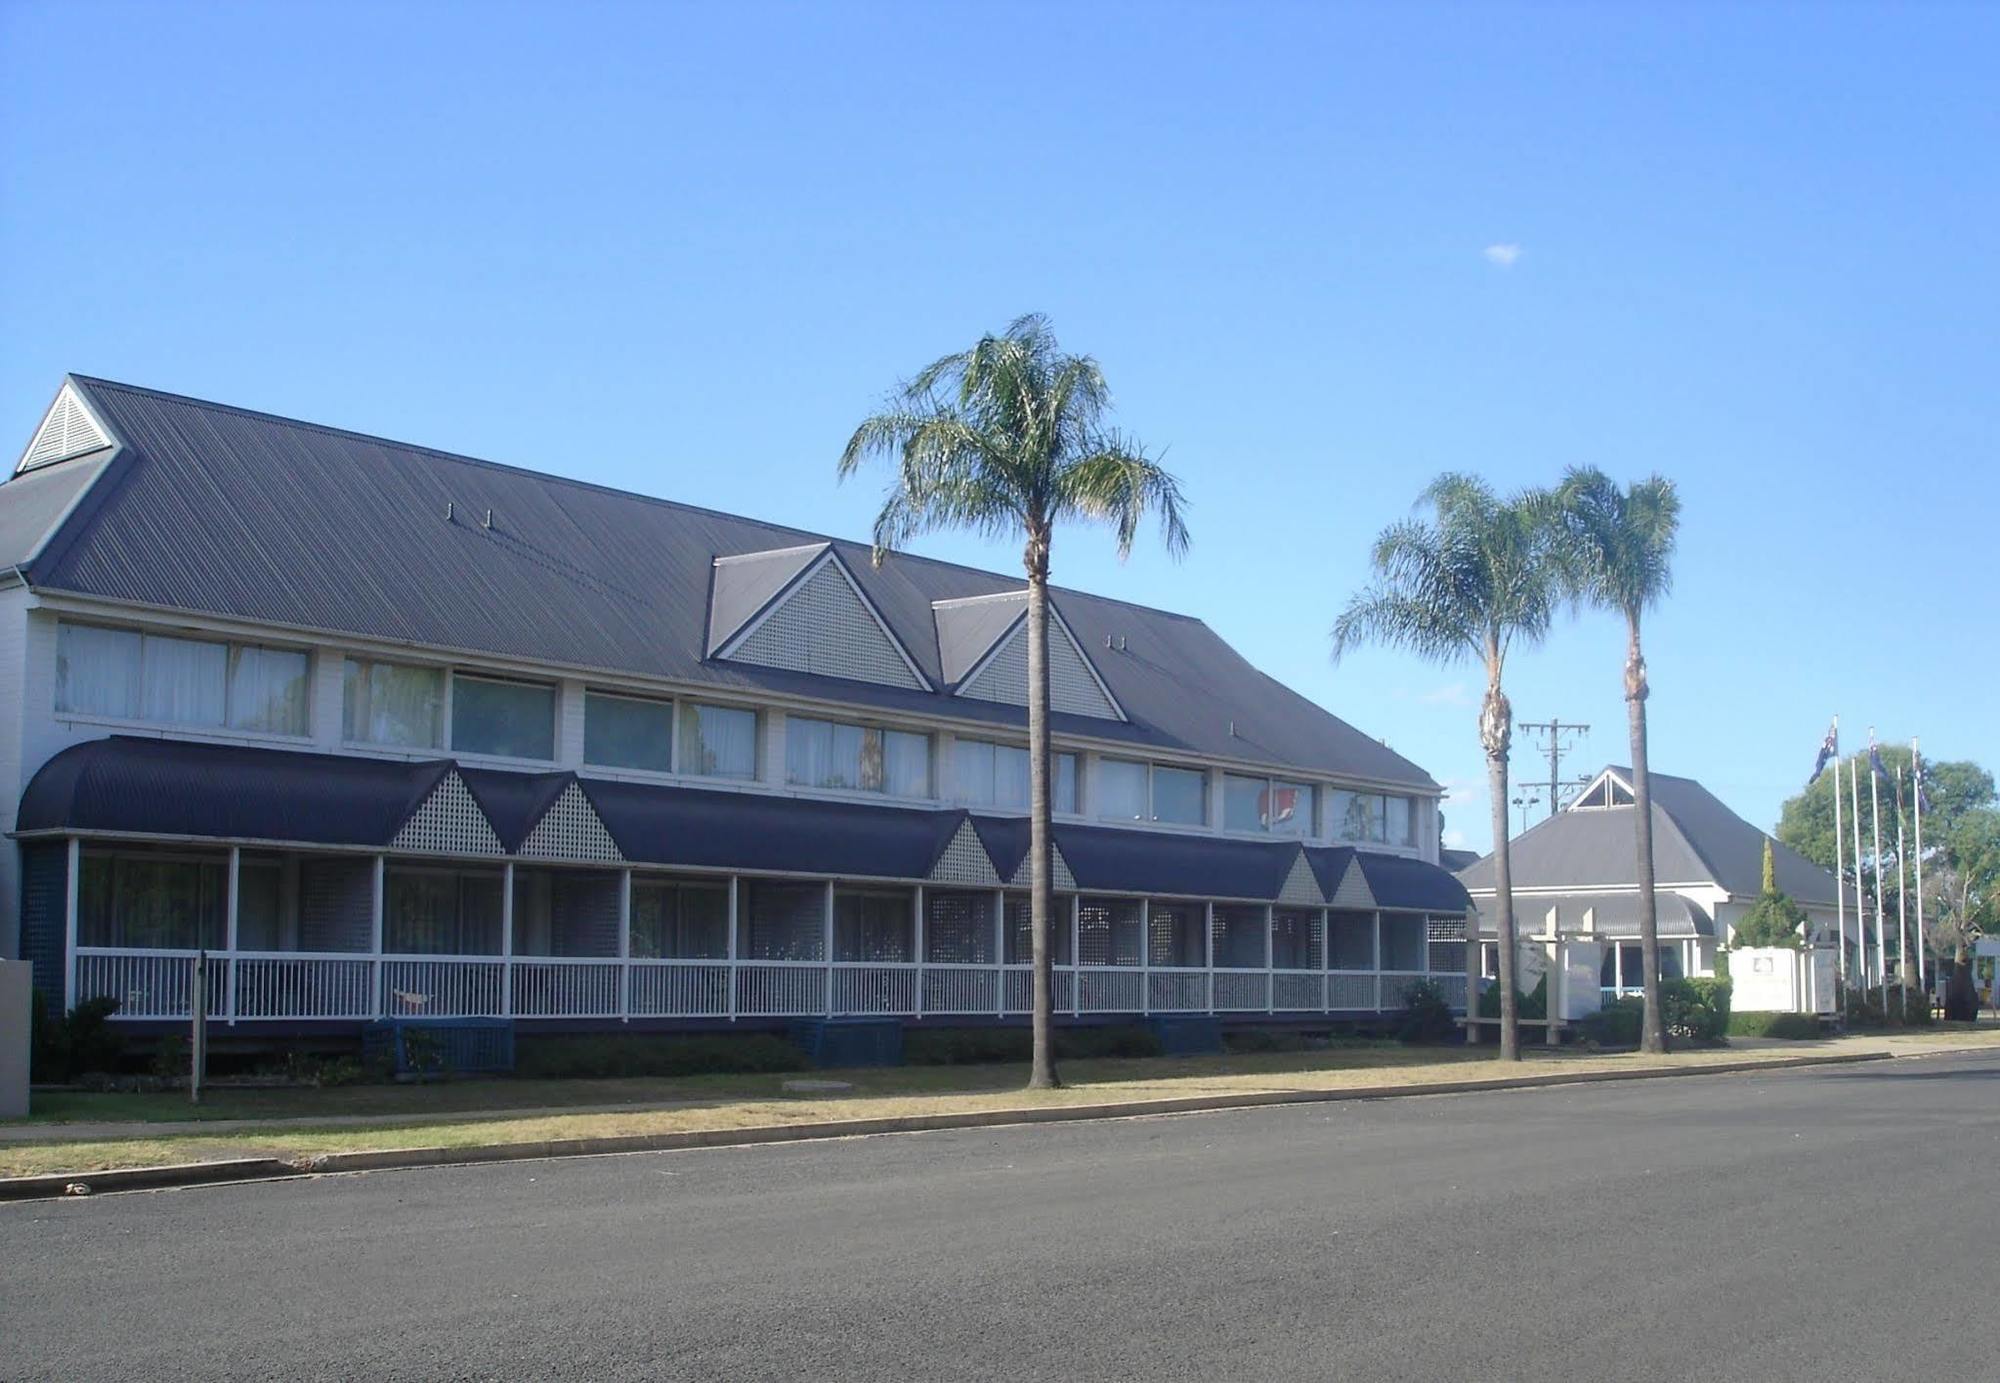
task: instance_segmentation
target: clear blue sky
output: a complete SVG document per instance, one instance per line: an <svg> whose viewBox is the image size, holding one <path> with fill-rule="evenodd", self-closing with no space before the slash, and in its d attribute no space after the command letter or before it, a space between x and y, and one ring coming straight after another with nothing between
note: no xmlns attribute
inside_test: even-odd
<svg viewBox="0 0 2000 1383"><path fill-rule="evenodd" d="M851 427L901 375L1028 309L1050 313L1066 344L1103 360L1126 427L1166 455L1191 496L1195 549L1178 567L1146 547L1121 567L1101 533L1059 536L1059 580L1202 616L1261 666L1452 784L1450 830L1472 846L1490 841L1474 722L1479 676L1382 652L1329 665L1326 626L1365 573L1367 543L1442 468L1473 469L1506 486L1552 480L1568 463L1674 476L1687 506L1676 594L1651 624L1654 765L1700 778L1760 825L1802 781L1828 717L2000 767L1995 541L2000 541L2000 9L1959 6L984 7L12 4L0 8L0 412L23 442L65 369L105 374L857 537L866 535L880 486L833 483L832 462ZM1626 758L1618 627L1589 616L1509 668L1517 713L1590 722L1577 770ZM923 551L1007 569L1014 549L945 536Z"/></svg>

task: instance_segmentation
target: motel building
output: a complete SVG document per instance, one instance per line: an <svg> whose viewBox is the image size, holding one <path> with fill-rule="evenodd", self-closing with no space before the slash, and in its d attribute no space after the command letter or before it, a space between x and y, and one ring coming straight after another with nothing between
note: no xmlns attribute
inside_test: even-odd
<svg viewBox="0 0 2000 1383"><path fill-rule="evenodd" d="M0 952L27 958L49 1008L110 995L122 1024L188 1021L198 952L209 955L205 1000L216 1035L339 1034L384 1017L501 1017L538 1030L768 1026L804 1016L1019 1022L1030 1006L1024 588L1019 579L913 556L872 566L866 546L488 462L122 384L69 376L0 492ZM1419 767L1257 671L1200 621L1077 591L1056 590L1051 641L1055 809L1054 1006L1061 1022L1174 1013L1363 1019L1398 1009L1411 982L1432 976L1463 1006L1468 895L1438 861L1438 784Z"/></svg>

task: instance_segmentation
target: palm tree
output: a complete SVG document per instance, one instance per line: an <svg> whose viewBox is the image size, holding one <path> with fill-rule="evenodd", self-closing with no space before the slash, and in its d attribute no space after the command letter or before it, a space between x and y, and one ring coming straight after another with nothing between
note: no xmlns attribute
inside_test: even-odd
<svg viewBox="0 0 2000 1383"><path fill-rule="evenodd" d="M1050 919L1052 909L1051 794L1049 729L1048 586L1052 533L1058 522L1080 519L1110 524L1122 559L1129 553L1143 518L1156 513L1167 550L1178 558L1189 545L1179 482L1132 441L1104 425L1111 399L1100 367L1092 357L1063 354L1045 317L1031 313L968 349L934 361L891 395L885 411L860 423L838 462L844 479L875 455L894 462L897 472L874 528L875 560L916 535L944 528L968 528L987 535L1023 538L1027 583L1029 748L1031 769L1032 1088L1059 1085L1052 1059Z"/></svg>
<svg viewBox="0 0 2000 1383"><path fill-rule="evenodd" d="M1513 717L1502 683L1506 657L1514 644L1534 644L1546 634L1560 590L1554 559L1554 504L1547 492L1527 491L1502 499L1480 478L1448 473L1431 482L1418 502L1433 515L1392 525L1379 536L1371 553L1376 580L1352 598L1333 628L1334 658L1367 641L1405 648L1431 661L1449 664L1469 655L1481 660L1488 678L1478 721L1487 763L1495 857L1502 1060L1520 1059L1515 962L1515 934L1507 821L1508 762ZM1476 1008L1477 996L1468 994L1468 1008Z"/></svg>
<svg viewBox="0 0 2000 1383"><path fill-rule="evenodd" d="M1656 475L1622 490L1597 468L1571 468L1557 492L1562 524L1562 557L1571 594L1585 603L1623 615L1628 633L1623 687L1629 723L1644 1001L1641 1049L1654 1054L1665 1050L1660 993L1655 876L1648 757L1647 699L1650 691L1641 637L1642 615L1668 592L1681 503L1672 481Z"/></svg>

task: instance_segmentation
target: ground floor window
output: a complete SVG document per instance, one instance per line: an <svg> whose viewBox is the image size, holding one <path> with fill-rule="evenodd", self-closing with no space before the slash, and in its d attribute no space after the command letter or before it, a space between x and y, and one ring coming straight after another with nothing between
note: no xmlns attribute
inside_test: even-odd
<svg viewBox="0 0 2000 1383"><path fill-rule="evenodd" d="M1219 969L1263 969L1266 964L1266 913L1262 906L1235 904L1215 904L1213 911L1213 965Z"/></svg>
<svg viewBox="0 0 2000 1383"><path fill-rule="evenodd" d="M503 913L503 876L497 871L389 865L384 874L384 950L392 954L497 955L502 951Z"/></svg>
<svg viewBox="0 0 2000 1383"><path fill-rule="evenodd" d="M1183 900L1157 900L1150 901L1147 914L1148 964L1159 967L1201 968L1205 963L1203 936L1205 907L1202 903Z"/></svg>
<svg viewBox="0 0 2000 1383"><path fill-rule="evenodd" d="M517 868L514 876L513 953L525 956L614 958L618 955L620 877L613 872Z"/></svg>
<svg viewBox="0 0 2000 1383"><path fill-rule="evenodd" d="M909 890L836 888L834 899L834 957L835 961L875 963L909 963L915 960L913 896Z"/></svg>
<svg viewBox="0 0 2000 1383"><path fill-rule="evenodd" d="M630 938L631 954L638 958L725 959L728 953L729 891L727 883L709 880L678 880L635 876L632 883Z"/></svg>
<svg viewBox="0 0 2000 1383"><path fill-rule="evenodd" d="M239 858L237 949L252 952L366 953L372 948L374 860L359 856L318 857L245 851Z"/></svg>
<svg viewBox="0 0 2000 1383"><path fill-rule="evenodd" d="M227 856L136 848L112 850L86 847L81 852L78 903L78 941L86 946L158 949L221 949L226 943Z"/></svg>
<svg viewBox="0 0 2000 1383"><path fill-rule="evenodd" d="M994 895L987 891L928 890L925 895L924 959L929 964L990 965L995 963ZM1065 911L1064 923L1067 930L1067 915Z"/></svg>
<svg viewBox="0 0 2000 1383"><path fill-rule="evenodd" d="M1335 970L1368 971L1376 969L1376 938L1375 917L1373 913L1335 910L1329 914L1331 968Z"/></svg>
<svg viewBox="0 0 2000 1383"><path fill-rule="evenodd" d="M748 879L739 885L741 914L738 954L740 959L760 961L822 961L826 958L824 926L825 888L822 884Z"/></svg>
<svg viewBox="0 0 2000 1383"><path fill-rule="evenodd" d="M1032 965L1032 915L1031 896L1026 893L1009 893L1006 897L1006 963L1010 965ZM1049 945L1052 965L1067 967L1074 963L1072 951L1072 922L1073 900L1069 895L1052 894L1049 921Z"/></svg>
<svg viewBox="0 0 2000 1383"><path fill-rule="evenodd" d="M1420 972L1426 970L1428 933L1426 917L1406 914L1381 914L1382 970L1392 972Z"/></svg>
<svg viewBox="0 0 2000 1383"><path fill-rule="evenodd" d="M1277 908L1272 915L1272 964L1276 969L1297 970L1317 970L1322 967L1323 943L1320 912L1310 909Z"/></svg>
<svg viewBox="0 0 2000 1383"><path fill-rule="evenodd" d="M1600 986L1607 989L1639 991L1643 988L1643 947L1635 943L1623 943L1615 946L1607 946L1600 970ZM1658 946L1659 972L1662 979L1677 979L1683 976L1678 944L1668 943Z"/></svg>
<svg viewBox="0 0 2000 1383"><path fill-rule="evenodd" d="M1078 913L1078 960L1082 965L1139 966L1143 957L1142 904L1137 898L1085 898L1081 900Z"/></svg>

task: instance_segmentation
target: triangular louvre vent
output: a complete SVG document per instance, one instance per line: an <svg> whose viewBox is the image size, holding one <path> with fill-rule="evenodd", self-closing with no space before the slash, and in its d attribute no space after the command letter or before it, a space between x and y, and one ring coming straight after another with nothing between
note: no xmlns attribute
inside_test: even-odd
<svg viewBox="0 0 2000 1383"><path fill-rule="evenodd" d="M556 801L530 831L518 852L522 857L553 860L623 863L624 857L580 786L573 782L566 786Z"/></svg>
<svg viewBox="0 0 2000 1383"><path fill-rule="evenodd" d="M65 384L29 444L17 468L17 473L104 449L112 445L111 439L95 422L71 385Z"/></svg>
<svg viewBox="0 0 2000 1383"><path fill-rule="evenodd" d="M1052 892L1075 892L1077 887L1074 877L1059 847L1051 845L1053 871ZM1009 885L1013 888L1030 888L1032 883L1031 875L1032 857L1031 853L1022 858Z"/></svg>
<svg viewBox="0 0 2000 1383"><path fill-rule="evenodd" d="M1302 849L1295 858L1291 869L1276 901L1283 904L1313 907L1323 906L1324 900L1308 861Z"/></svg>
<svg viewBox="0 0 2000 1383"><path fill-rule="evenodd" d="M1050 620L1050 702L1052 711L1115 720L1125 719L1105 691L1061 620ZM961 687L958 694L969 698L1025 706L1027 702L1027 626L1024 620L1005 640L981 670Z"/></svg>
<svg viewBox="0 0 2000 1383"><path fill-rule="evenodd" d="M929 690L836 559L829 555L795 586L723 656L736 661L806 673L843 678L918 690Z"/></svg>
<svg viewBox="0 0 2000 1383"><path fill-rule="evenodd" d="M1003 884L970 822L965 820L960 826L930 872L928 882L969 886L999 887Z"/></svg>
<svg viewBox="0 0 2000 1383"><path fill-rule="evenodd" d="M455 769L447 773L397 833L391 844L392 849L444 854L500 856L506 852L488 819Z"/></svg>

